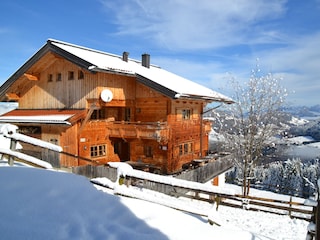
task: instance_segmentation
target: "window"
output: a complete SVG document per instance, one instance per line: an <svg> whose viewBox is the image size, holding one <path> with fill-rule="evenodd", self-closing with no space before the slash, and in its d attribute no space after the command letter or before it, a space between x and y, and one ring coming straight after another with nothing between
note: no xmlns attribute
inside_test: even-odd
<svg viewBox="0 0 320 240"><path fill-rule="evenodd" d="M79 70L78 73L78 78L79 80L84 79L84 75L83 71Z"/></svg>
<svg viewBox="0 0 320 240"><path fill-rule="evenodd" d="M68 74L68 80L74 80L74 72L73 71L69 71Z"/></svg>
<svg viewBox="0 0 320 240"><path fill-rule="evenodd" d="M191 110L189 109L183 109L182 112L182 119L185 120L189 120L191 117Z"/></svg>
<svg viewBox="0 0 320 240"><path fill-rule="evenodd" d="M62 79L62 74L61 73L57 73L56 76L56 81L61 81Z"/></svg>
<svg viewBox="0 0 320 240"><path fill-rule="evenodd" d="M99 157L107 155L106 154L106 146L104 145L94 145L96 146L92 146L90 147L91 157L96 158L94 157Z"/></svg>
<svg viewBox="0 0 320 240"><path fill-rule="evenodd" d="M53 75L52 74L48 74L47 78L48 80L48 82L52 82L53 80Z"/></svg>
<svg viewBox="0 0 320 240"><path fill-rule="evenodd" d="M182 156L180 155L192 154L193 152L193 143L183 143L185 144L180 144L179 147L179 155Z"/></svg>
<svg viewBox="0 0 320 240"><path fill-rule="evenodd" d="M125 121L130 121L131 116L131 112L130 108L125 108Z"/></svg>
<svg viewBox="0 0 320 240"><path fill-rule="evenodd" d="M93 111L91 116L91 120L105 119L106 113L104 108L100 109L98 109Z"/></svg>
<svg viewBox="0 0 320 240"><path fill-rule="evenodd" d="M153 157L153 151L152 146L144 146L144 155L147 157Z"/></svg>

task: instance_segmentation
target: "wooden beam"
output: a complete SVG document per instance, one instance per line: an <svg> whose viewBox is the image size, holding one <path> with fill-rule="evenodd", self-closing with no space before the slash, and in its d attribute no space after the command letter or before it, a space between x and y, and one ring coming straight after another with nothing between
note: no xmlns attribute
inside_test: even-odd
<svg viewBox="0 0 320 240"><path fill-rule="evenodd" d="M28 80L37 81L39 80L38 76L30 74L24 73L24 75Z"/></svg>
<svg viewBox="0 0 320 240"><path fill-rule="evenodd" d="M95 105L97 104L93 103L92 103L89 109L85 119L83 121L78 131L78 136L81 133L84 127L88 121L91 117L92 114L94 110L100 109L101 108Z"/></svg>
<svg viewBox="0 0 320 240"><path fill-rule="evenodd" d="M19 100L20 99L20 95L19 97L16 93L6 93L6 98L7 96L8 100L12 101L10 100Z"/></svg>

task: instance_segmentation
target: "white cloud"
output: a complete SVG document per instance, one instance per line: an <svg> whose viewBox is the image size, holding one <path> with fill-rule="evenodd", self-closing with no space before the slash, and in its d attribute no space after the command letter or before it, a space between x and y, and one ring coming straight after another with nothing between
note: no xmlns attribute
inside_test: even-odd
<svg viewBox="0 0 320 240"><path fill-rule="evenodd" d="M292 39L289 45L280 49L270 49L256 54L261 54L261 61L264 66L264 69L282 75L284 79L284 85L296 93L293 95L300 98L305 102L310 100L316 103L320 86L320 78L319 80L320 72L319 64L320 54L320 50L318 46L320 41L320 32L306 36L302 36L299 38Z"/></svg>
<svg viewBox="0 0 320 240"><path fill-rule="evenodd" d="M272 42L277 41L279 33L257 25L259 23L267 17L269 20L279 18L285 11L285 1L273 0L268 1L258 0L241 0L237 1L229 0L222 1L202 0L196 2L192 1L177 0L173 1L165 0L140 0L121 2L121 4L104 0L103 3L107 10L111 10L116 17L115 23L118 27L118 34L125 34L149 38L159 45L169 48L176 49L197 49L214 48L252 42Z"/></svg>
<svg viewBox="0 0 320 240"><path fill-rule="evenodd" d="M255 67L257 57L261 59L259 63L263 72L272 72L284 78L283 85L291 92L295 92L292 97L298 99L304 104L317 104L320 70L319 66L320 50L318 46L320 41L320 32L310 32L306 26L304 33L286 28L286 23L294 6L287 0L240 0L236 1L230 0L201 0L197 1L173 0L135 0L122 2L102 0L106 10L116 16L114 24L118 27L116 34L128 36L141 40L145 44L153 47L160 47L163 53L167 48L178 57L172 56L165 58L152 58L153 62L168 70L205 85L214 89L219 89L232 75L241 81L248 79L251 69ZM177 54L184 53L186 58ZM227 72L231 72L231 76L226 76ZM211 54L216 54L209 60Z"/></svg>
<svg viewBox="0 0 320 240"><path fill-rule="evenodd" d="M196 61L185 59L159 58L153 59L157 64L168 70L202 84L215 90L220 91L225 94L227 90L227 83L233 76L239 81L244 81L248 80L251 71L255 66L256 62L256 58L259 58L259 65L263 73L267 73L271 72L277 77L281 77L283 86L288 90L289 94L288 100L296 104L307 105L318 103L318 97L320 90L320 70L319 66L320 50L317 45L320 41L320 32L312 35L302 36L299 38L292 38L288 44L281 48L275 48L265 49L252 53L248 53L242 56L230 56L227 61Z"/></svg>

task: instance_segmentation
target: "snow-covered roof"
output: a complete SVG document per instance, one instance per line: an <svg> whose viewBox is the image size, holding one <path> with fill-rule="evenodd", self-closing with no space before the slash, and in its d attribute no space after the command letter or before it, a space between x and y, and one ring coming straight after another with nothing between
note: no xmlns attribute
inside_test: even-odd
<svg viewBox="0 0 320 240"><path fill-rule="evenodd" d="M151 64L149 68L142 66L140 61L129 59L128 61L124 61L121 56L111 54L79 46L55 40L48 40L49 43L92 64L88 69L92 71L107 71L116 72L124 74L128 74L137 75L138 79L147 85L150 84L159 91L164 90L169 90L172 95L171 97L178 98L182 97L187 98L197 98L206 100L228 102L228 103L233 101L229 98L206 87L182 77Z"/></svg>
<svg viewBox="0 0 320 240"><path fill-rule="evenodd" d="M0 117L0 122L12 122L31 123L49 123L66 124L70 125L70 123L66 120L71 117L73 116L71 115L44 115L40 116L21 116L15 117L17 116Z"/></svg>
<svg viewBox="0 0 320 240"><path fill-rule="evenodd" d="M92 72L110 72L135 76L139 82L165 95L174 99L183 98L199 99L212 102L212 101L232 103L232 99L225 96L197 83L177 75L153 65L146 67L142 66L141 61L130 59L128 61L124 61L122 56L112 54L72 44L56 40L49 39L46 44L6 81L0 88L0 97L3 98L12 84L25 73L43 56L48 52L52 52L59 55L83 68L85 68Z"/></svg>
<svg viewBox="0 0 320 240"><path fill-rule="evenodd" d="M73 121L74 121L73 118L77 117L77 115L81 114L85 111L81 110L59 110L61 111L55 110L14 110L12 111L7 113L1 116L0 117L0 122L9 123L29 123L52 124L61 124L72 125Z"/></svg>

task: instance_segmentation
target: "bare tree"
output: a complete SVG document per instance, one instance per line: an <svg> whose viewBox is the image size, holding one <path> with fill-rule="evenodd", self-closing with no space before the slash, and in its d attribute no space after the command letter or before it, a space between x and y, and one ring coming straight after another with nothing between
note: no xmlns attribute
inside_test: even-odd
<svg viewBox="0 0 320 240"><path fill-rule="evenodd" d="M221 129L220 130L224 137L226 142L225 147L234 154L235 164L242 173L243 196L249 195L250 183L250 179L253 174L253 169L260 159L266 146L272 144L271 137L275 136L279 128L281 112L280 109L287 95L286 90L280 86L280 78L276 78L271 73L260 76L260 71L257 67L252 73L250 79L243 86L233 79L231 85L233 88L234 94L233 99L235 103L228 106L224 119L219 119Z"/></svg>

